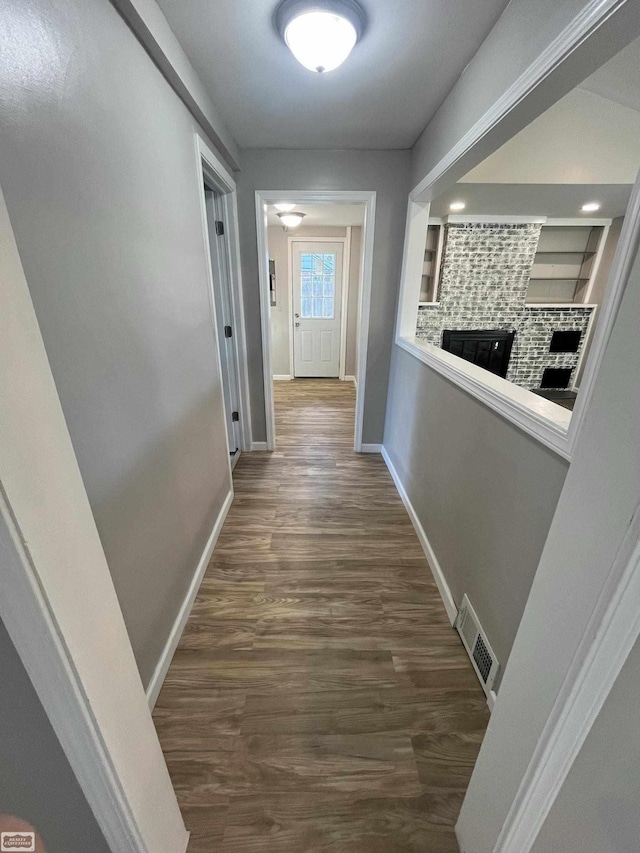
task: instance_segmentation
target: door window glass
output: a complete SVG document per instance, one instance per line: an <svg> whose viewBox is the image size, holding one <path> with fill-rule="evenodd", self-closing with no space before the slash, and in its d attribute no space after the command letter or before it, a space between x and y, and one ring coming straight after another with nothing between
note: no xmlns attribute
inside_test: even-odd
<svg viewBox="0 0 640 853"><path fill-rule="evenodd" d="M336 259L335 253L302 253L300 257L301 291L301 317L305 319L333 319L335 315L335 281Z"/></svg>

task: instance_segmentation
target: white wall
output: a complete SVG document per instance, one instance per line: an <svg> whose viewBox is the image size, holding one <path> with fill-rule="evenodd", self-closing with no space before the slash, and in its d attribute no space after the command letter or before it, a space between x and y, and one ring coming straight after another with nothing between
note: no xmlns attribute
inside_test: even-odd
<svg viewBox="0 0 640 853"><path fill-rule="evenodd" d="M535 183L550 184L634 184L640 163L640 112L577 87L463 177L461 182L521 184Z"/></svg>
<svg viewBox="0 0 640 853"><path fill-rule="evenodd" d="M298 239L313 240L314 237L346 237L347 229L334 227L299 228L294 232L285 232L281 226L269 226L268 231L268 241L269 257L275 261L276 273L276 305L271 307L272 367L274 376L291 375L290 358L291 308L289 301L289 237L294 236ZM361 227L357 226L351 229L351 250L350 257L344 259L344 284L348 289L346 340L347 348L345 364L345 374L354 376L356 371L356 356L357 314L360 268Z"/></svg>

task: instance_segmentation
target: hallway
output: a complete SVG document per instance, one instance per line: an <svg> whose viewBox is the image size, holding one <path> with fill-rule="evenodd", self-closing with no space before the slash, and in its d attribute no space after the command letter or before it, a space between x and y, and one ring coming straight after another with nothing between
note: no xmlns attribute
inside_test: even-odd
<svg viewBox="0 0 640 853"><path fill-rule="evenodd" d="M484 696L457 634L451 629L417 537L381 456L353 454L354 387L334 379L275 382L277 452L243 454L234 472L235 497L193 610L156 705L154 718L187 827L192 831L189 853L252 851L279 853L409 851L457 851L453 827L489 717Z"/></svg>

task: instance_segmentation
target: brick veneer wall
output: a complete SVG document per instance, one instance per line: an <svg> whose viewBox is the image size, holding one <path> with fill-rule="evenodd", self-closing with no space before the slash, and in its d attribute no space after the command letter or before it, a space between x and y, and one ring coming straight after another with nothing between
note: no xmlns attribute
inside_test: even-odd
<svg viewBox="0 0 640 853"><path fill-rule="evenodd" d="M441 347L443 329L499 329L517 332L506 379L526 388L539 388L544 367L565 367L575 371L581 353L549 353L552 331L577 330L582 332L580 350L584 344L585 336L593 309L583 306L550 308L524 304L541 229L539 224L453 223L446 225L438 304L419 308L416 336Z"/></svg>

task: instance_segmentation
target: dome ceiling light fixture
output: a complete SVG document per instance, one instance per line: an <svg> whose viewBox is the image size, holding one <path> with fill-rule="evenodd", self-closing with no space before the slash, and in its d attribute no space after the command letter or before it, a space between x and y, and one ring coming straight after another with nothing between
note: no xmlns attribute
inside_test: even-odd
<svg viewBox="0 0 640 853"><path fill-rule="evenodd" d="M362 35L365 27L365 13L355 0L283 0L275 11L275 25L278 32L295 57L305 68L320 74L336 69L345 61Z"/></svg>
<svg viewBox="0 0 640 853"><path fill-rule="evenodd" d="M299 226L306 214L299 212L283 212L277 214L283 226L289 228L295 228Z"/></svg>
<svg viewBox="0 0 640 853"><path fill-rule="evenodd" d="M285 213L291 211L295 208L295 203L282 202L280 203L275 203L274 206L277 210Z"/></svg>

